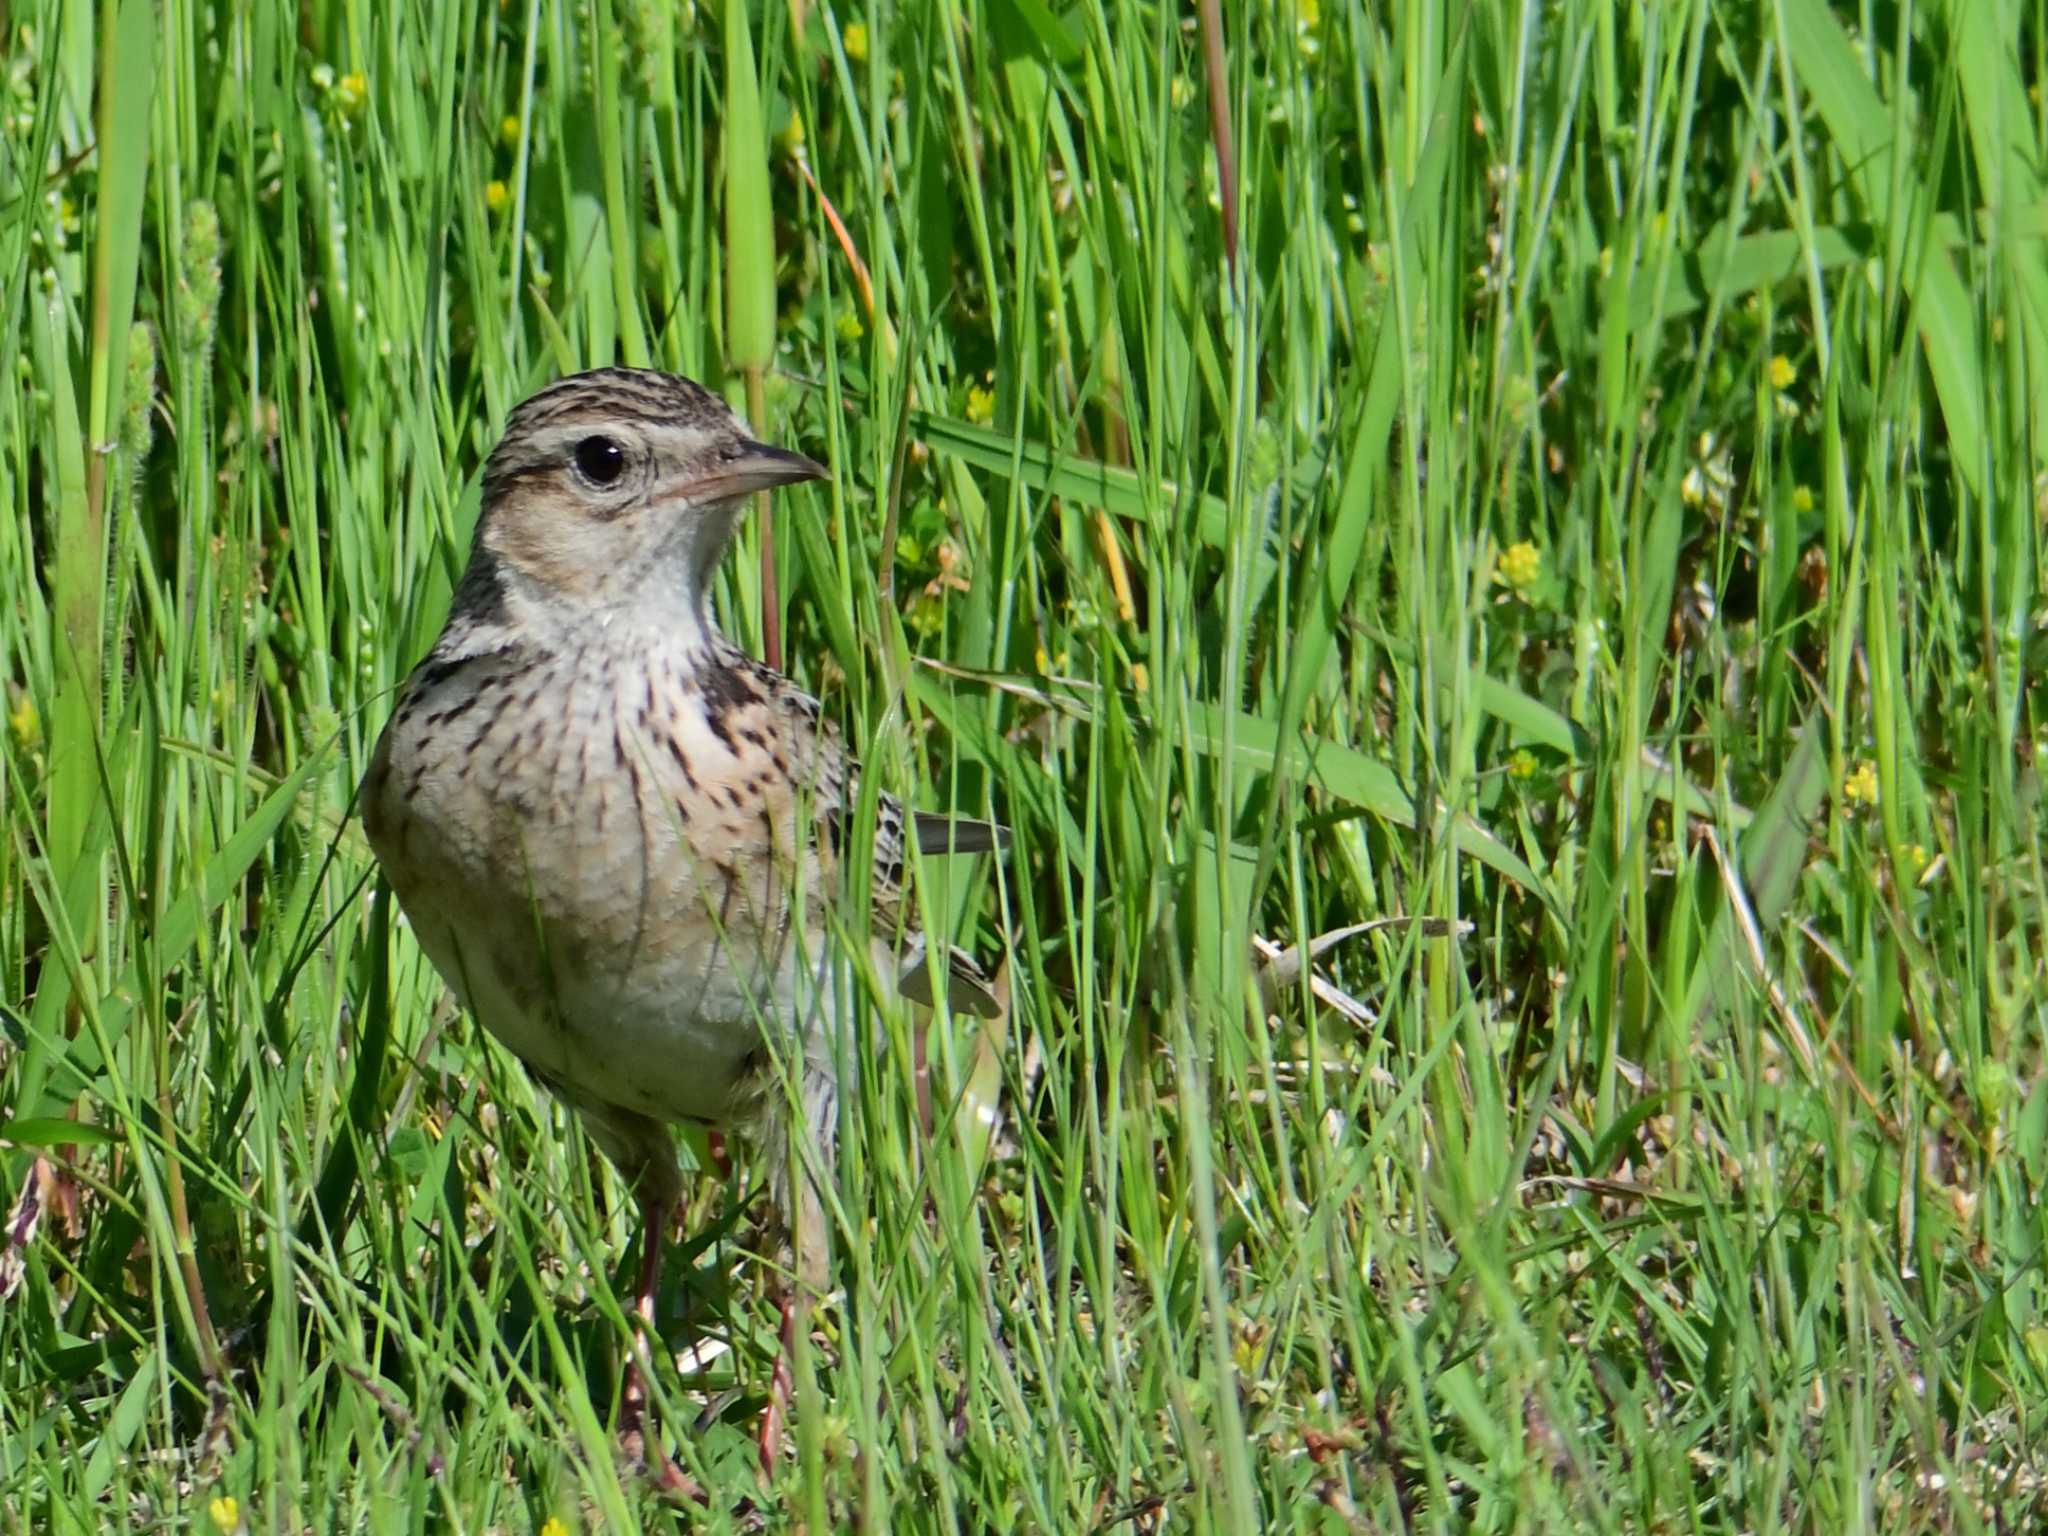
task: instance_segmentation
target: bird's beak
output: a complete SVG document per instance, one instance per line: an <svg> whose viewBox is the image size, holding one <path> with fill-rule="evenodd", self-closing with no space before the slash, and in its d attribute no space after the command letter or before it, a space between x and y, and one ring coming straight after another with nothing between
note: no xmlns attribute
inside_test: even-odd
<svg viewBox="0 0 2048 1536"><path fill-rule="evenodd" d="M829 478L829 472L823 465L804 454L749 439L741 444L740 453L682 487L682 494L695 503L720 502L755 492L809 480Z"/></svg>

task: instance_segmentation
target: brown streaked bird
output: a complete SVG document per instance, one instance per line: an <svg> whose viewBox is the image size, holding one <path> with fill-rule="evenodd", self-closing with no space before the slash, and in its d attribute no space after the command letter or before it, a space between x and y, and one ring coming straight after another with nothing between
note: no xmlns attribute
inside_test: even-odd
<svg viewBox="0 0 2048 1536"><path fill-rule="evenodd" d="M820 1167L831 1168L842 1065L857 1066L858 1048L835 1050L833 1021L862 1001L836 996L848 968L833 964L823 918L850 876L838 855L854 814L857 767L821 719L819 701L730 644L714 626L708 590L749 493L827 475L807 456L756 441L723 400L692 381L660 372L610 368L564 378L516 407L483 472L483 503L470 558L440 639L410 677L376 748L360 794L367 835L421 946L462 1003L578 1115L636 1194L645 1228L636 1310L651 1334L662 1241L682 1189L670 1125L687 1120L758 1136L806 1285L823 1285L825 1222L815 1186L786 1156L791 1084ZM902 909L906 836L927 853L988 851L1005 841L995 824L914 814L881 796L868 879L874 900L874 977L912 1002L932 1002L932 961ZM622 1435L670 1487L687 1484L645 1430L645 1344L629 1356L620 1412ZM936 958L952 1009L991 1015L996 998L970 958L951 949Z"/></svg>

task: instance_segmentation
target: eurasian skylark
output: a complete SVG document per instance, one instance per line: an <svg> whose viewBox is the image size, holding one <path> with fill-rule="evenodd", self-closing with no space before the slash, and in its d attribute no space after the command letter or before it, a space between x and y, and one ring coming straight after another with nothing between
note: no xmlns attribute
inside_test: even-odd
<svg viewBox="0 0 2048 1536"><path fill-rule="evenodd" d="M857 768L821 719L819 702L721 637L709 608L711 582L749 493L827 475L810 457L755 441L724 401L690 380L647 370L603 369L560 380L518 406L484 469L482 509L467 570L438 643L410 677L378 744L360 795L368 837L421 946L461 1001L542 1081L572 1106L636 1193L645 1227L637 1312L652 1325L661 1243L682 1188L669 1125L688 1120L758 1135L808 1284L823 1281L824 1224L813 1183L783 1157L792 1083L823 1168L832 1166L840 1067L830 1022L852 1008L822 920L846 879L839 854L852 832ZM909 814L882 796L873 841L874 976L916 1002L932 1000L923 943L901 918L906 830L926 853L987 851L1003 838L994 824ZM952 950L939 958L952 1008L992 1013L995 999L970 959ZM621 1429L668 1478L678 1475L641 1431L645 1386L638 1348L628 1364Z"/></svg>

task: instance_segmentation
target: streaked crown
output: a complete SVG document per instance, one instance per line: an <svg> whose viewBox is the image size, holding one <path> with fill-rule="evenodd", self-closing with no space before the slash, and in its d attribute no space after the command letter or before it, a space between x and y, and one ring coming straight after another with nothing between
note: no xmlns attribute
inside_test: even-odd
<svg viewBox="0 0 2048 1536"><path fill-rule="evenodd" d="M485 466L478 552L528 578L542 591L582 600L620 601L627 590L673 574L697 605L748 493L826 475L823 467L804 455L757 441L723 399L690 379L652 370L606 368L568 376L516 406Z"/></svg>

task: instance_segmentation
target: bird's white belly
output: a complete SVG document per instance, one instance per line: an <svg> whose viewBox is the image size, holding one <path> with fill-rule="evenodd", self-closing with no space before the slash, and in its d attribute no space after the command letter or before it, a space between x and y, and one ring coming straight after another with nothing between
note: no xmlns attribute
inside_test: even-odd
<svg viewBox="0 0 2048 1536"><path fill-rule="evenodd" d="M833 1017L820 911L826 898L812 838L798 818L790 755L734 712L718 723L657 653L581 674L565 693L568 729L534 733L526 707L501 708L471 741L458 733L452 751L432 698L389 730L389 771L376 776L373 833L392 885L432 961L488 1030L573 1102L622 1108L663 1120L729 1121L746 1112L749 1086L808 1032L797 1021ZM804 1055L830 1059L830 1047L803 1040Z"/></svg>
<svg viewBox="0 0 2048 1536"><path fill-rule="evenodd" d="M550 924L541 913L473 908L470 916L420 929L419 937L433 960L485 1027L543 1078L576 1100L594 1100L665 1120L690 1119L719 1125L744 1112L749 1080L802 1045L805 1054L829 1055L831 1049L798 1021L833 1018L831 966L822 934L784 936L772 943L740 921L723 928L706 917L701 897L693 892L687 903L664 904L670 915L654 939L622 915L612 922Z"/></svg>
<svg viewBox="0 0 2048 1536"><path fill-rule="evenodd" d="M562 1010L563 1075L582 1093L659 1118L725 1123L744 1113L751 1089L773 1061L822 1048L819 1042L800 1040L798 1019L830 1018L832 1010L814 1005L829 985L830 966L815 963L800 975L793 945L774 969L735 966L731 945L710 940L671 949L627 986L602 976L578 977L577 999Z"/></svg>

